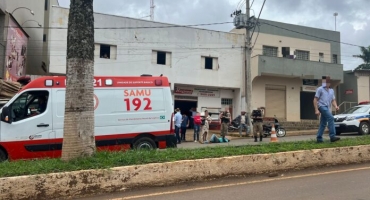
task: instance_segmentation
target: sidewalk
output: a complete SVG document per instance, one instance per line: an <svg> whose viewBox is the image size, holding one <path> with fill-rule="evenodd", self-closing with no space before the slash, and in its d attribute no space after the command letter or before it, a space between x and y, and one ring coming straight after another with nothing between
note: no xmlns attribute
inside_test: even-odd
<svg viewBox="0 0 370 200"><path fill-rule="evenodd" d="M309 130L293 131L286 131L286 135L285 137L295 136L312 135L316 135L317 131L317 129L313 130ZM187 143L191 141L194 142L194 130L192 129L187 129L185 138ZM235 132L228 132L227 136L230 137L232 138L230 139L235 139L240 137L238 131L233 131ZM216 134L216 135L220 136L220 130L210 130L210 132L208 136L208 138L211 137L212 134ZM242 137L244 138L246 137L246 133L244 132L242 132ZM325 130L325 133L328 133L328 130ZM249 134L251 138L253 135L253 134ZM201 136L201 132L199 136L200 138Z"/></svg>

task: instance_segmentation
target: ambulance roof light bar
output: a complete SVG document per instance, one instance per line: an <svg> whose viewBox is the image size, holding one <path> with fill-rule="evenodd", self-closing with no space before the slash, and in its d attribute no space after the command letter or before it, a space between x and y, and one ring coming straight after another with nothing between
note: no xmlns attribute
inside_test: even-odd
<svg viewBox="0 0 370 200"><path fill-rule="evenodd" d="M52 87L53 85L53 80L45 80L45 86L48 87Z"/></svg>
<svg viewBox="0 0 370 200"><path fill-rule="evenodd" d="M114 85L113 84L113 80L111 79L106 79L105 81L105 85L110 86Z"/></svg>

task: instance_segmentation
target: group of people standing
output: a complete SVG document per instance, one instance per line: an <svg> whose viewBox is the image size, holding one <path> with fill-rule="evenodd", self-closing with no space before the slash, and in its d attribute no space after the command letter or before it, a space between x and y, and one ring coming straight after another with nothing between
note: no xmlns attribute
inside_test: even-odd
<svg viewBox="0 0 370 200"><path fill-rule="evenodd" d="M175 125L175 132L178 145L179 144L184 141L186 141L186 132L189 127L194 129L194 133L193 138L194 142L205 143L215 143L230 142L226 137L228 133L228 129L231 123L232 119L229 109L227 109L223 112L220 113L221 133L221 137L219 138L214 134L208 139L209 128L212 121L212 119L207 110L201 113L196 111L197 110L193 108L189 111L193 114L189 117L185 114L181 114L181 111L178 107L175 111L175 115L174 119ZM255 142L257 142L258 135L261 142L262 141L263 127L263 120L262 116L258 117L252 115L248 116L245 111L242 111L240 115L235 118L236 123L239 125L239 134L241 138L243 130L246 130L246 135L248 138L250 131L249 123L250 117L253 121L253 134Z"/></svg>
<svg viewBox="0 0 370 200"><path fill-rule="evenodd" d="M209 126L212 121L212 119L207 110L201 113L196 111L192 112L192 116L190 118L184 114L181 115L181 111L178 107L175 111L176 113L174 118L175 124L175 132L178 144L181 144L182 141L186 141L186 131L189 126L192 125L194 130L194 142L198 142L203 143L207 142L207 138L209 131Z"/></svg>

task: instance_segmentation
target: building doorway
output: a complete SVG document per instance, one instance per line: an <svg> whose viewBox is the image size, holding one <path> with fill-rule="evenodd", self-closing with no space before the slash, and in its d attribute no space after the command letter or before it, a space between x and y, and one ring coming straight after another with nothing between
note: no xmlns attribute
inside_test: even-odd
<svg viewBox="0 0 370 200"><path fill-rule="evenodd" d="M300 92L300 115L301 119L310 120L317 120L317 117L314 111L313 101L315 94L315 92Z"/></svg>
<svg viewBox="0 0 370 200"><path fill-rule="evenodd" d="M174 107L174 109L178 108L181 110L181 114L185 114L186 115L190 118L192 115L192 114L190 111L191 108L197 108L197 103L198 105L197 99L198 101L197 97L193 97L179 96L175 96ZM191 123L190 123L189 128L193 128L193 124ZM191 122L193 121L189 121Z"/></svg>

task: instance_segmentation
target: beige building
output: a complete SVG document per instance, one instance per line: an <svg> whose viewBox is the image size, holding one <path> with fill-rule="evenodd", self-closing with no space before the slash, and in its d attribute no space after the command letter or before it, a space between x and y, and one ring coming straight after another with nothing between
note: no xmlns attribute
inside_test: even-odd
<svg viewBox="0 0 370 200"><path fill-rule="evenodd" d="M340 63L340 33L332 31L294 25L264 20L260 20L259 33L254 33L252 40L253 48L251 64L252 74L252 108L262 107L266 108L265 116L272 117L275 115L281 120L294 121L299 121L302 119L317 119L314 110L312 101L314 97L316 88L321 85L321 78L325 75L330 75L332 80L332 86L337 93L338 89L337 87L343 80L343 67ZM235 29L231 32L245 33L244 29ZM314 35L314 38L308 35Z"/></svg>

